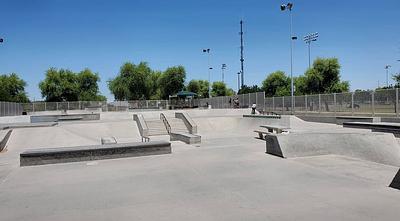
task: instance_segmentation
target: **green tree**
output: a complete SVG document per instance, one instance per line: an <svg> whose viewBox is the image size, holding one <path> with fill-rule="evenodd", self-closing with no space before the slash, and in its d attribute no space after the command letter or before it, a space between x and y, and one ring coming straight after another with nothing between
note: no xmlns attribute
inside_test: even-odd
<svg viewBox="0 0 400 221"><path fill-rule="evenodd" d="M93 73L90 69L84 69L84 70L77 74L77 81L79 92L78 96L78 100L83 101L105 101L106 99L105 97L99 94L99 91L98 82L100 82L100 78L97 73Z"/></svg>
<svg viewBox="0 0 400 221"><path fill-rule="evenodd" d="M213 82L212 87L211 94L213 97L222 96L226 96L227 94L227 90L228 90L225 83L221 81L215 81L217 82Z"/></svg>
<svg viewBox="0 0 400 221"><path fill-rule="evenodd" d="M150 91L151 93L149 82L152 71L146 62L142 62L137 65L130 62L126 62L121 66L120 71L117 77L107 82L110 90L114 96L116 100L131 100L148 99L150 96Z"/></svg>
<svg viewBox="0 0 400 221"><path fill-rule="evenodd" d="M182 66L174 66L176 67L171 67L166 70L161 76L159 80L159 85L161 92L161 98L164 99L168 99L169 95L173 95L184 89L184 84L186 76L186 72L184 67Z"/></svg>
<svg viewBox="0 0 400 221"><path fill-rule="evenodd" d="M29 100L26 94L25 90L26 82L20 78L17 74L13 73L12 74L6 75L0 75L0 101L14 102L18 102L22 103L29 102Z"/></svg>
<svg viewBox="0 0 400 221"><path fill-rule="evenodd" d="M206 80L191 80L186 87L187 90L194 93L198 94L199 97L203 98L207 98L208 96L208 92L209 82Z"/></svg>
<svg viewBox="0 0 400 221"><path fill-rule="evenodd" d="M160 71L152 71L152 73L150 75L149 80L147 80L147 82L149 90L149 99L153 100L157 100L161 99L161 91L158 84L160 78L162 74L162 72Z"/></svg>
<svg viewBox="0 0 400 221"><path fill-rule="evenodd" d="M262 92L262 89L258 87L258 85L249 86L245 85L244 84L238 92L238 94L246 94L251 93Z"/></svg>
<svg viewBox="0 0 400 221"><path fill-rule="evenodd" d="M291 79L282 71L275 71L267 76L265 80L262 83L262 90L265 91L265 95L269 97L276 96L289 96L290 94L290 89Z"/></svg>
<svg viewBox="0 0 400 221"><path fill-rule="evenodd" d="M46 76L44 80L39 83L39 87L41 91L42 96L44 97L46 101L50 102L71 101L77 101L79 94L79 88L77 82L77 77L72 71L63 69L58 70L54 68L51 68L46 71Z"/></svg>
<svg viewBox="0 0 400 221"><path fill-rule="evenodd" d="M72 101L76 101L80 100L85 101L103 101L107 99L99 93L98 83L100 79L97 73L93 73L90 69L86 69L78 73L75 73L71 71L66 69L62 69L58 70L55 68L51 68L46 71L46 76L44 80L39 83L39 87L42 95L46 101L51 102Z"/></svg>
<svg viewBox="0 0 400 221"><path fill-rule="evenodd" d="M305 94L330 93L348 92L350 86L348 81L340 81L340 66L337 58L317 58L314 62L312 68L308 69L305 74L297 79L296 83L296 87L300 94Z"/></svg>

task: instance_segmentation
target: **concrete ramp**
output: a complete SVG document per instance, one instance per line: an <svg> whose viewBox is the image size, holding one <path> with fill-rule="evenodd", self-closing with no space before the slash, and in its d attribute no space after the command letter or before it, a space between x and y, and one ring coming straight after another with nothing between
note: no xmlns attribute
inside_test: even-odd
<svg viewBox="0 0 400 221"><path fill-rule="evenodd" d="M392 134L376 133L294 133L289 134L267 135L266 138L266 153L285 158L312 156L332 154L347 156L374 162L396 166L400 166L400 148L395 138Z"/></svg>

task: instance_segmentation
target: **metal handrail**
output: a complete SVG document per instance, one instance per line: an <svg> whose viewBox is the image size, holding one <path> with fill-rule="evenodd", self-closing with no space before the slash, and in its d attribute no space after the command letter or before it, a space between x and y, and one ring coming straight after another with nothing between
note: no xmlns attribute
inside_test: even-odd
<svg viewBox="0 0 400 221"><path fill-rule="evenodd" d="M163 113L160 113L160 118L163 122L165 126L168 133L169 135L171 132L171 127L167 119Z"/></svg>

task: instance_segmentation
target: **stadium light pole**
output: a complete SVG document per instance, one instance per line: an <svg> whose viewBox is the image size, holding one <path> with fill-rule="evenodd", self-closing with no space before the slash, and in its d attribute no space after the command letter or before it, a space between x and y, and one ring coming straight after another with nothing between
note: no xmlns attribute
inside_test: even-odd
<svg viewBox="0 0 400 221"><path fill-rule="evenodd" d="M303 40L308 44L308 56L309 64L309 68L311 68L311 42L316 41L319 36L317 32L315 33L311 33L305 36L304 36Z"/></svg>
<svg viewBox="0 0 400 221"><path fill-rule="evenodd" d="M227 65L226 64L222 64L221 71L222 69L222 81L224 84L224 71L227 67Z"/></svg>
<svg viewBox="0 0 400 221"><path fill-rule="evenodd" d="M293 3L290 3L290 2L286 4L282 4L280 7L281 11L289 10L290 20L290 66L291 84L291 112L293 115L294 105L294 90L293 71L293 41L298 39L297 38L296 36L293 36L293 27L292 29L293 24L292 13Z"/></svg>
<svg viewBox="0 0 400 221"><path fill-rule="evenodd" d="M203 49L203 53L207 53L208 55L208 81L209 83L208 88L209 98L211 98L210 87L211 81L210 83L210 78L212 67L210 67L210 49Z"/></svg>
<svg viewBox="0 0 400 221"><path fill-rule="evenodd" d="M239 94L240 86L240 80L241 72L240 71L237 73L238 77L238 92Z"/></svg>
<svg viewBox="0 0 400 221"><path fill-rule="evenodd" d="M386 72L386 84L387 90L389 88L388 79L388 73L389 69L391 66L392 65L387 65L385 66Z"/></svg>

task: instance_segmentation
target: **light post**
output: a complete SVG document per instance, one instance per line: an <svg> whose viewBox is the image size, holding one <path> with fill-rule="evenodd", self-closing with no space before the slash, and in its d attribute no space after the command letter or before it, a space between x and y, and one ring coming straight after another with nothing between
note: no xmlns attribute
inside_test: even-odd
<svg viewBox="0 0 400 221"><path fill-rule="evenodd" d="M227 67L227 65L226 64L222 64L221 71L222 69L222 82L224 82L224 71Z"/></svg>
<svg viewBox="0 0 400 221"><path fill-rule="evenodd" d="M298 38L295 36L293 36L293 30L292 28L293 24L292 13L293 3L288 3L280 6L281 11L289 10L290 20L290 66L291 84L291 111L293 115L294 105L294 91L293 72L293 40L295 40Z"/></svg>
<svg viewBox="0 0 400 221"><path fill-rule="evenodd" d="M308 44L308 51L309 65L309 69L311 66L311 48L310 50L311 46L311 42L313 41L317 41L318 36L319 38L317 31L316 33L312 33L305 36L303 40Z"/></svg>
<svg viewBox="0 0 400 221"><path fill-rule="evenodd" d="M208 88L209 98L211 98L210 88L211 82L210 83L210 78L212 67L210 67L210 49L203 49L203 53L207 53L208 55L208 81L209 83Z"/></svg>
<svg viewBox="0 0 400 221"><path fill-rule="evenodd" d="M3 43L4 39L2 38L0 38L0 43Z"/></svg>
<svg viewBox="0 0 400 221"><path fill-rule="evenodd" d="M386 84L387 90L389 88L388 79L388 71L391 66L392 65L387 65L385 66L386 72Z"/></svg>

